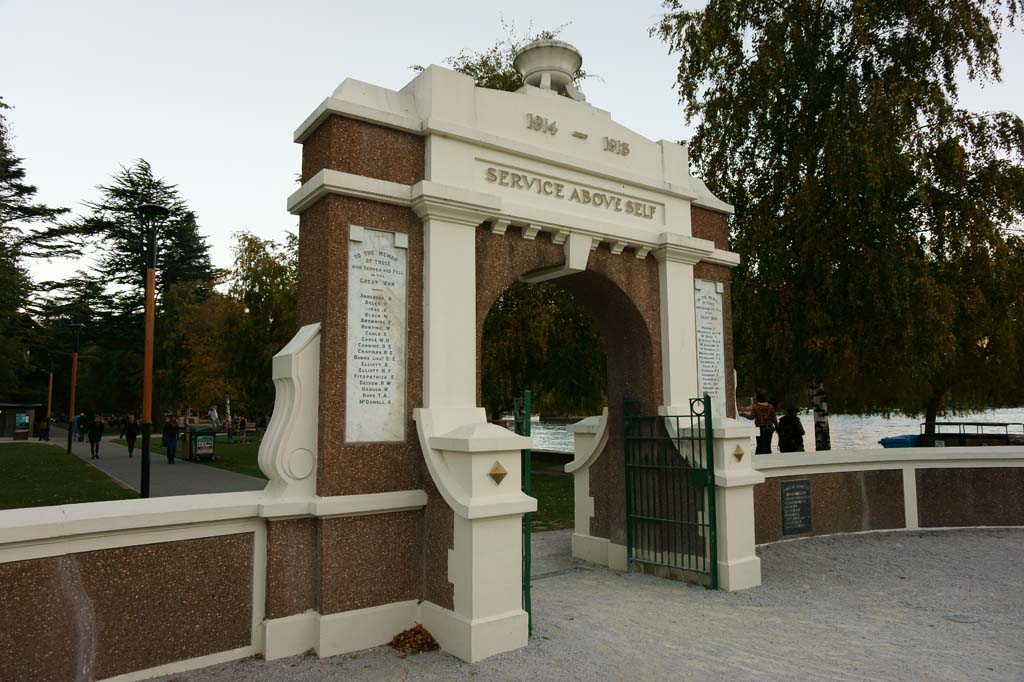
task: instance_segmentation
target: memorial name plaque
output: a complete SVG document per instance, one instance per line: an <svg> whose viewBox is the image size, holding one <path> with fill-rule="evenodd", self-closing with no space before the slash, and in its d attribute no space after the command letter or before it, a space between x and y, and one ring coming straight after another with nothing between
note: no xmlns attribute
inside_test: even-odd
<svg viewBox="0 0 1024 682"><path fill-rule="evenodd" d="M806 533L812 530L811 506L811 489L809 480L791 480L781 482L782 531L784 535Z"/></svg>
<svg viewBox="0 0 1024 682"><path fill-rule="evenodd" d="M346 402L346 442L401 441L405 439L406 415L407 275L407 235L354 226L350 227L348 283Z"/></svg>
<svg viewBox="0 0 1024 682"><path fill-rule="evenodd" d="M701 394L706 393L712 398L712 415L724 417L726 413L725 345L723 312L723 297L724 287L723 283L694 279L694 286L696 326L696 342L698 365L698 381Z"/></svg>

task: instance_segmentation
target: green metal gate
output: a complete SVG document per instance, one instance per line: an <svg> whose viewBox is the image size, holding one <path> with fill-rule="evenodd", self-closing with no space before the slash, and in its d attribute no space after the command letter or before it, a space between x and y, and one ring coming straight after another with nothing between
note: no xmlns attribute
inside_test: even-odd
<svg viewBox="0 0 1024 682"><path fill-rule="evenodd" d="M690 399L689 415L642 416L638 402L627 399L624 408L625 468L627 528L627 563L630 571L638 570L696 582L713 589L718 588L712 418L710 397L706 394L701 398Z"/></svg>
<svg viewBox="0 0 1024 682"><path fill-rule="evenodd" d="M531 513L524 513L522 521L522 604L529 617L529 634L532 635L531 587L530 583L531 571ZM531 437L531 390L525 390L522 397L514 399L513 412L514 430L518 435ZM523 449L521 453L521 481L522 491L528 495L532 495L531 474L531 449Z"/></svg>

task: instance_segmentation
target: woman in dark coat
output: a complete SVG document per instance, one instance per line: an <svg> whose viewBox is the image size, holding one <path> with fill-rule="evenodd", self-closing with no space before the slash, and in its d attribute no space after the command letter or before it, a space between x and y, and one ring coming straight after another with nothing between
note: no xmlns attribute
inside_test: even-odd
<svg viewBox="0 0 1024 682"><path fill-rule="evenodd" d="M135 419L134 415L128 415L125 421L120 437L126 440L129 452L129 457L133 457L133 452L136 440L140 430L139 426Z"/></svg>
<svg viewBox="0 0 1024 682"><path fill-rule="evenodd" d="M166 420L163 430L163 442L169 465L174 463L178 437L178 426L177 419L172 416Z"/></svg>
<svg viewBox="0 0 1024 682"><path fill-rule="evenodd" d="M786 415L779 420L778 429L780 452L804 452L804 447L803 438L805 434L804 428L798 417L798 410L795 408L789 408Z"/></svg>
<svg viewBox="0 0 1024 682"><path fill-rule="evenodd" d="M102 439L104 428L104 423L102 417L97 415L89 428L88 433L91 455L92 459L99 459L99 446Z"/></svg>

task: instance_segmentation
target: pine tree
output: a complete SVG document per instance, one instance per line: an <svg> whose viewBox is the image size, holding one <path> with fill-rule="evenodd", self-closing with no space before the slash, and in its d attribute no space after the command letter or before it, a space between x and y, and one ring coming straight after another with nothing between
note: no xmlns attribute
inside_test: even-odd
<svg viewBox="0 0 1024 682"><path fill-rule="evenodd" d="M87 398L95 390L98 409L136 410L140 402L145 275L146 269L145 230L136 209L142 203L157 203L169 208L169 216L157 226L157 306L156 315L155 400L171 408L188 399L181 388L180 362L185 352L173 332L179 321L171 318L188 309L180 300L200 301L210 296L222 273L213 267L205 238L200 233L195 213L191 211L174 185L155 175L149 163L141 159L115 173L109 184L99 186L99 200L85 202L86 215L40 231L34 237L39 248L50 254L94 256L95 266L55 288L63 293L64 304L88 310L86 335L91 341L90 352L83 352L83 390ZM93 286L82 286L85 280L99 285L99 291ZM82 295L94 296L93 300L83 301Z"/></svg>
<svg viewBox="0 0 1024 682"><path fill-rule="evenodd" d="M31 352L33 346L29 342L34 334L34 323L25 310L32 289L31 281L22 261L26 246L26 238L29 226L56 220L65 210L35 202L36 187L27 183L23 160L14 153L12 136L3 112L11 108L0 97L0 358L4 358L0 365L0 398L21 399L39 395L38 375L41 370L39 363L46 359Z"/></svg>

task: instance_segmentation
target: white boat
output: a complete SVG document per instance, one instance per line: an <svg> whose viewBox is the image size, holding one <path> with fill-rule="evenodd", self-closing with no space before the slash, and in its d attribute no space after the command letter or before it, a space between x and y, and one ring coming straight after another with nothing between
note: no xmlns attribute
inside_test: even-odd
<svg viewBox="0 0 1024 682"><path fill-rule="evenodd" d="M501 422L507 422L511 423L515 421L515 417L513 415L506 413L501 416L498 421ZM541 416L538 414L533 414L530 419L531 423L539 423L541 420Z"/></svg>

